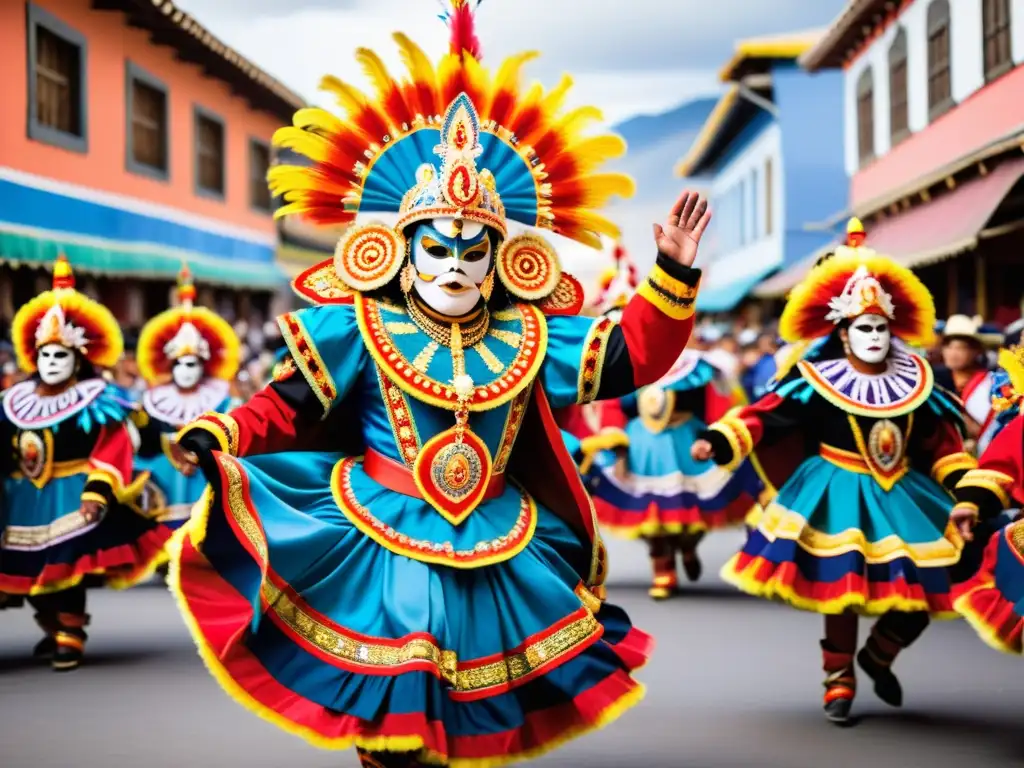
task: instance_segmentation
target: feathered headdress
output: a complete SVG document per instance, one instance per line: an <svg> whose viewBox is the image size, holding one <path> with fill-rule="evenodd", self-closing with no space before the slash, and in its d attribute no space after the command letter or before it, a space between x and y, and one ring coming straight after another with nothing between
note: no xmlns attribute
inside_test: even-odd
<svg viewBox="0 0 1024 768"><path fill-rule="evenodd" d="M119 361L123 348L123 338L116 320L107 308L75 290L75 281L71 266L62 253L54 263L52 289L41 294L22 306L14 317L11 333L18 364L24 372L33 373L37 370L36 352L42 345L57 344L72 349L98 368L111 368Z"/></svg>
<svg viewBox="0 0 1024 768"><path fill-rule="evenodd" d="M311 158L311 166L276 166L269 173L271 190L286 201L275 215L298 214L320 224L352 224L360 213L398 214L398 225L353 225L339 243L334 261L309 269L295 280L296 291L314 303L348 302L352 290L373 290L395 279L405 259L404 228L415 221L446 216L482 222L504 237L506 220L559 234L599 249L601 235L616 237L619 229L597 212L613 195L632 196L633 180L621 174L597 172L602 163L625 152L623 139L611 134L584 136L584 129L602 118L593 106L562 112L571 81L567 76L549 93L539 83L524 89L520 83L521 68L537 54L528 52L510 57L492 72L482 66L471 2L450 0L442 17L451 29L449 52L435 65L405 34L394 34L408 74L394 78L377 54L362 47L356 54L375 90L372 96L331 76L321 86L336 97L343 119L317 107L297 111L292 126L278 130L273 143ZM495 264L504 287L519 300L544 301L558 293L563 301L579 284L562 274L552 247L537 236L527 234L507 241Z"/></svg>
<svg viewBox="0 0 1024 768"><path fill-rule="evenodd" d="M605 269L599 278L598 284L599 292L590 306L602 313L615 309L623 308L636 290L639 284L639 276L637 268L623 246L617 244L612 252L613 264Z"/></svg>
<svg viewBox="0 0 1024 768"><path fill-rule="evenodd" d="M999 415L1000 421L1005 422L1019 413L1024 402L1024 346L1014 346L1000 350L998 358L998 368L994 376L992 391L992 408Z"/></svg>
<svg viewBox="0 0 1024 768"><path fill-rule="evenodd" d="M926 346L934 342L935 308L932 296L912 271L864 246L863 228L855 218L848 228L847 244L838 247L831 257L820 262L791 293L780 320L780 336L788 343L805 342L827 336L841 323L869 313L888 317L893 335L914 346Z"/></svg>
<svg viewBox="0 0 1024 768"><path fill-rule="evenodd" d="M230 324L207 308L194 306L196 292L188 266L183 266L178 279L178 305L161 313L148 322L140 333L136 354L140 374L151 385L166 381L176 359L192 354L206 362L206 375L226 381L232 380L239 369L241 352L240 343Z"/></svg>

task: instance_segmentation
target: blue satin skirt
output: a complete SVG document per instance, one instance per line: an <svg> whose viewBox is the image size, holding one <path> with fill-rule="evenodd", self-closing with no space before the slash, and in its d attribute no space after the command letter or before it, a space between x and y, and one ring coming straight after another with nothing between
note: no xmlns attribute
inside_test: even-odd
<svg viewBox="0 0 1024 768"><path fill-rule="evenodd" d="M639 700L643 690L630 674L647 660L651 639L632 627L624 611L602 602L586 585L592 547L559 518L513 487L477 508L462 525L454 526L424 502L386 489L364 474L360 463L337 454L289 453L238 460L223 456L208 470L213 490L181 533L172 569L172 586L207 665L229 694L265 718L321 747L419 752L420 759L458 766L482 766L535 756L587 730L599 727Z"/></svg>

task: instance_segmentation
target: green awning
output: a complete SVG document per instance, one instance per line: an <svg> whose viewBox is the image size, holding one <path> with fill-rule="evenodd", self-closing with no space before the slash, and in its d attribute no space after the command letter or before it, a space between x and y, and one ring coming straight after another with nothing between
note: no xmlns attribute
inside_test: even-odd
<svg viewBox="0 0 1024 768"><path fill-rule="evenodd" d="M18 266L49 267L61 252L65 254L76 272L143 279L175 279L183 263L187 263L197 282L240 288L272 290L287 284L288 278L276 263L221 258L144 243L124 243L53 231L31 230L19 231L0 230L0 262Z"/></svg>

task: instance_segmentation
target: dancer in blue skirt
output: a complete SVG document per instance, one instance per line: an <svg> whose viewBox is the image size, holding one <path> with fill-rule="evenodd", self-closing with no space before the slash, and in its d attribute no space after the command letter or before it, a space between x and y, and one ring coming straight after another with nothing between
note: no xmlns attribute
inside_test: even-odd
<svg viewBox="0 0 1024 768"><path fill-rule="evenodd" d="M612 721L643 694L631 673L647 659L651 639L599 596L608 568L588 497L554 420L552 409L626 394L663 376L690 337L699 272L691 267L709 215L699 195L685 193L656 233L657 262L618 322L578 316L583 292L537 229L546 229L594 246L616 229L593 208L633 189L628 177L593 172L601 159L624 151L617 136L578 137L579 124L559 114L564 91L520 90L516 72L526 56L513 57L491 76L482 67L468 3L451 8L452 46L436 68L405 35L395 35L411 75L394 81L372 51L358 52L379 91L374 98L331 78L324 82L347 110L343 120L321 109L302 109L274 141L311 157L311 166L272 168L272 190L286 201L279 215L300 214L315 222L349 225L332 258L297 277L296 288L316 305L279 319L291 357L268 387L228 415L209 414L183 430L177 450L199 464L212 490L182 534L171 576L184 616L212 673L230 695L280 727L326 749L358 748L364 766L493 766L529 758ZM513 236L512 221L528 229Z"/></svg>

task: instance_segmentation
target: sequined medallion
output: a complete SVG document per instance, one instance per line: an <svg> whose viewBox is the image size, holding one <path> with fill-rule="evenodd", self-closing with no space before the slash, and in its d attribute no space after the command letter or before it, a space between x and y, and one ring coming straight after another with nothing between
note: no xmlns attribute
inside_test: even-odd
<svg viewBox="0 0 1024 768"><path fill-rule="evenodd" d="M52 448L52 437L49 432L39 433L32 431L24 431L19 434L18 443L19 466L24 476L32 482L35 486L40 488L46 484L52 474L53 463Z"/></svg>
<svg viewBox="0 0 1024 768"><path fill-rule="evenodd" d="M642 390L637 401L637 407L641 421L646 429L655 434L662 432L670 422L675 408L675 393L670 390L666 390L656 386L650 386Z"/></svg>
<svg viewBox="0 0 1024 768"><path fill-rule="evenodd" d="M416 459L413 470L416 483L425 500L450 522L457 525L464 521L483 499L492 476L492 459L486 444L469 429L457 427L443 432L426 443Z"/></svg>
<svg viewBox="0 0 1024 768"><path fill-rule="evenodd" d="M900 464L904 454L904 438L898 426L889 420L880 420L874 424L869 433L868 440L868 451L870 459L885 473L889 473Z"/></svg>

